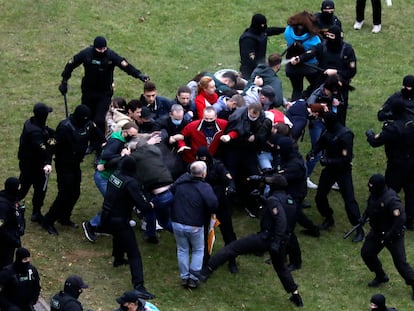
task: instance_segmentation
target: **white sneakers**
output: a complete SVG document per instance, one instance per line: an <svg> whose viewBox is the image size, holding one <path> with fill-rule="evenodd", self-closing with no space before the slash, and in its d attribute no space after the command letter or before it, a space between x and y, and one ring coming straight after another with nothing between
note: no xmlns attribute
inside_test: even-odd
<svg viewBox="0 0 414 311"><path fill-rule="evenodd" d="M374 25L372 29L372 33L379 33L381 30L381 24L377 25Z"/></svg>
<svg viewBox="0 0 414 311"><path fill-rule="evenodd" d="M364 23L364 21L358 22L357 20L354 24L353 28L356 30L360 30L362 27Z"/></svg>
<svg viewBox="0 0 414 311"><path fill-rule="evenodd" d="M317 185L311 181L309 177L308 177L306 181L307 181L307 187L310 189L317 189L318 187L318 185Z"/></svg>
<svg viewBox="0 0 414 311"><path fill-rule="evenodd" d="M362 26L363 28L364 22L364 21L359 22L357 21L356 20L353 26L354 29L357 30L361 30ZM381 24L377 24L379 25L373 25L372 32L373 33L379 33L381 30Z"/></svg>
<svg viewBox="0 0 414 311"><path fill-rule="evenodd" d="M331 189L334 190L339 190L340 189L338 183L336 182L332 185Z"/></svg>

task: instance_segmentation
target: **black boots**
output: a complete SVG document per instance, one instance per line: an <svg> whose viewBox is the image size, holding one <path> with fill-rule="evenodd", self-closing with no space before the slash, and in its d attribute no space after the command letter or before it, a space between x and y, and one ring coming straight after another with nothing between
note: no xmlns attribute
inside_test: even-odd
<svg viewBox="0 0 414 311"><path fill-rule="evenodd" d="M361 242L362 242L365 236L364 231L362 227L360 227L356 230L356 234L355 237L351 240L356 243Z"/></svg>
<svg viewBox="0 0 414 311"><path fill-rule="evenodd" d="M334 225L334 221L333 217L327 217L322 224L319 225L319 229L322 230L326 230Z"/></svg>
<svg viewBox="0 0 414 311"><path fill-rule="evenodd" d="M303 307L304 305L301 297L297 291L296 293L292 293L292 294L289 299L292 302L298 307Z"/></svg>
<svg viewBox="0 0 414 311"><path fill-rule="evenodd" d="M389 277L385 274L382 275L384 276L378 276L378 275L371 281L368 284L369 287L377 287L383 283L385 283L389 281Z"/></svg>

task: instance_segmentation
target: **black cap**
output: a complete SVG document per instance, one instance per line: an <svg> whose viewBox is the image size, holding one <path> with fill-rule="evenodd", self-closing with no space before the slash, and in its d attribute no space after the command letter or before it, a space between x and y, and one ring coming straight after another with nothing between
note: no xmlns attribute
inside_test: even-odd
<svg viewBox="0 0 414 311"><path fill-rule="evenodd" d="M48 106L43 103L36 103L33 108L33 113L36 115L45 115L53 111L53 109L52 108Z"/></svg>
<svg viewBox="0 0 414 311"><path fill-rule="evenodd" d="M406 75L403 80L403 86L408 87L414 87L414 76L412 75Z"/></svg>
<svg viewBox="0 0 414 311"><path fill-rule="evenodd" d="M84 282L80 276L75 275L71 275L66 279L65 284L64 283L65 288L88 288L88 285L85 283Z"/></svg>
<svg viewBox="0 0 414 311"><path fill-rule="evenodd" d="M334 2L330 0L326 0L322 2L321 7L322 11L324 9L334 9L335 7Z"/></svg>
<svg viewBox="0 0 414 311"><path fill-rule="evenodd" d="M107 47L107 42L105 38L101 36L99 36L95 38L94 41L93 45L95 49L96 48L99 49Z"/></svg>
<svg viewBox="0 0 414 311"><path fill-rule="evenodd" d="M123 293L123 295L116 299L116 302L122 305L123 304L127 302L135 303L140 302L144 304L145 306L145 302L140 299L140 295L137 291L133 290L129 291L127 291Z"/></svg>

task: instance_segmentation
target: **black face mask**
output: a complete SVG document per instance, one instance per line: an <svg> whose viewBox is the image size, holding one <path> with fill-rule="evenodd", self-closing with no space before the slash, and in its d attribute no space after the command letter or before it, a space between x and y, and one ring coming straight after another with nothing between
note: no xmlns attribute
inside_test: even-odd
<svg viewBox="0 0 414 311"><path fill-rule="evenodd" d="M401 90L401 92L403 96L403 97L408 98L413 98L414 96L414 88L410 90L406 89L408 88L403 87Z"/></svg>
<svg viewBox="0 0 414 311"><path fill-rule="evenodd" d="M333 20L333 13L323 12L321 12L320 18L321 16L321 21L325 22L326 23L331 24Z"/></svg>
<svg viewBox="0 0 414 311"><path fill-rule="evenodd" d="M125 141L128 142L129 142L135 137L128 135L125 137Z"/></svg>
<svg viewBox="0 0 414 311"><path fill-rule="evenodd" d="M126 306L120 305L120 310L124 311L128 311L129 310L128 306Z"/></svg>
<svg viewBox="0 0 414 311"><path fill-rule="evenodd" d="M203 123L202 127L205 128L213 128L215 125L215 121L203 121Z"/></svg>

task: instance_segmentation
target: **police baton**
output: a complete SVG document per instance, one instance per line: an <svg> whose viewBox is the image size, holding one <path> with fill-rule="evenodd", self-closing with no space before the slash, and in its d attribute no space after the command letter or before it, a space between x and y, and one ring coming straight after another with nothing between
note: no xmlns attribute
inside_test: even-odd
<svg viewBox="0 0 414 311"><path fill-rule="evenodd" d="M65 113L67 119L69 115L68 112L68 110L67 97L66 93L63 95L64 99Z"/></svg>
<svg viewBox="0 0 414 311"><path fill-rule="evenodd" d="M343 238L346 239L354 232L365 224L366 221L368 221L368 217L364 222L365 223L359 223L351 228L351 230L350 230L344 234Z"/></svg>
<svg viewBox="0 0 414 311"><path fill-rule="evenodd" d="M44 192L46 191L49 179L50 174L45 174L45 180L42 190Z"/></svg>

